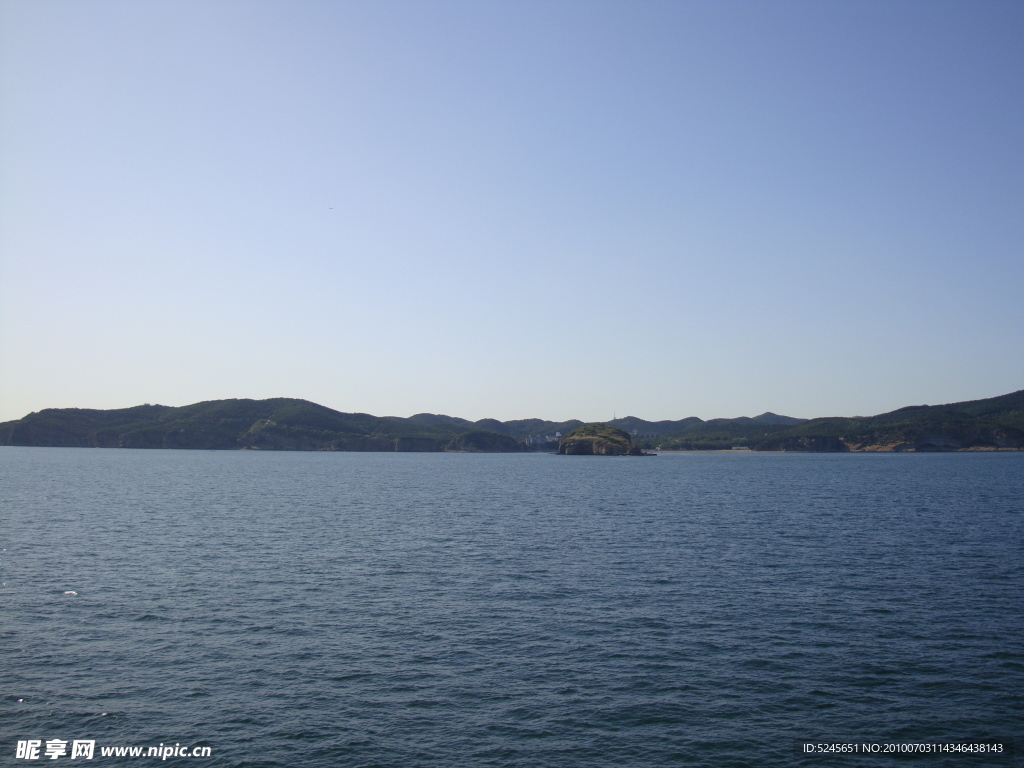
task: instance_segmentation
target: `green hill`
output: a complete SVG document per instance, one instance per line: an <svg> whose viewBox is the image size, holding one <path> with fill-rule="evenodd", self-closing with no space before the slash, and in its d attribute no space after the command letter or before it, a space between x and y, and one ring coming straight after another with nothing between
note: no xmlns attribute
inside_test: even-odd
<svg viewBox="0 0 1024 768"><path fill-rule="evenodd" d="M305 400L278 398L265 400L224 400L204 402L182 407L148 406L108 411L81 409L49 409L31 414L18 421L0 424L0 444L47 446L220 449L403 451L440 451L457 433L466 431L464 424L455 428L408 419L339 412Z"/></svg>
<svg viewBox="0 0 1024 768"><path fill-rule="evenodd" d="M990 399L934 406L912 406L871 417L813 419L798 426L750 440L749 445L756 450L869 451L936 451L1024 449L1024 390Z"/></svg>

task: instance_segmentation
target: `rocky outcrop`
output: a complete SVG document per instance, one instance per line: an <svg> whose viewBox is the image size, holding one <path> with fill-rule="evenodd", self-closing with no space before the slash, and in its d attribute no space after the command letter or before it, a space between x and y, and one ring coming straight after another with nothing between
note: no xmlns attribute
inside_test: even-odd
<svg viewBox="0 0 1024 768"><path fill-rule="evenodd" d="M604 424L584 426L574 430L561 439L557 453L561 455L579 455L638 456L647 455L638 447L633 445L630 435L623 430Z"/></svg>
<svg viewBox="0 0 1024 768"><path fill-rule="evenodd" d="M886 442L847 442L850 451L857 452L917 452L1002 451L1007 450L1014 451L1024 449L1024 440L990 435L975 439L963 436L932 435L920 437L912 441Z"/></svg>

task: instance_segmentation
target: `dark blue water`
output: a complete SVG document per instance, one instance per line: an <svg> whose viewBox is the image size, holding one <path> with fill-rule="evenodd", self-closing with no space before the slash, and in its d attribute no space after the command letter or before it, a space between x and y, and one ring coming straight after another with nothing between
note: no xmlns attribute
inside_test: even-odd
<svg viewBox="0 0 1024 768"><path fill-rule="evenodd" d="M1024 712L1024 453L901 455L690 454L641 459L536 455L285 453L0 448L0 597L0 765L31 765L14 757L18 739L95 739L97 765L140 762L98 755L99 745L208 744L213 756L170 763L224 766L600 766L1017 765L1021 756L805 756L803 742L1019 742Z"/></svg>

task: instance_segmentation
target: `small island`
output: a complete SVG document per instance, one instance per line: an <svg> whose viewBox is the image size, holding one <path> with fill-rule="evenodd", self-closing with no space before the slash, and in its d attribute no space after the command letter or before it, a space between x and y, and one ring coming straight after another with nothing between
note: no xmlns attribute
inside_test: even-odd
<svg viewBox="0 0 1024 768"><path fill-rule="evenodd" d="M646 453L633 444L629 433L621 429L604 424L583 425L570 432L560 440L557 452L560 455L588 455L633 456L656 455Z"/></svg>

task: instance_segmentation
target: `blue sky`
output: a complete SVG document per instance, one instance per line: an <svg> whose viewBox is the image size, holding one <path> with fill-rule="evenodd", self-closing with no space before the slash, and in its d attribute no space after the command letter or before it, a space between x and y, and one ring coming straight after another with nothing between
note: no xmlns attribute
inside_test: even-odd
<svg viewBox="0 0 1024 768"><path fill-rule="evenodd" d="M478 418L730 417L772 411L803 417L878 413L906 405L991 397L1024 387L1024 4L1017 2L187 2L68 2L0 0L0 421L48 407L122 407L147 402L174 405L227 397L300 396L343 411L405 416L424 411Z"/></svg>

